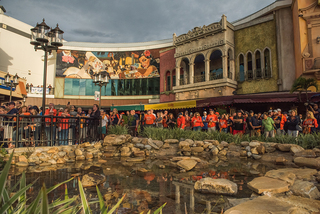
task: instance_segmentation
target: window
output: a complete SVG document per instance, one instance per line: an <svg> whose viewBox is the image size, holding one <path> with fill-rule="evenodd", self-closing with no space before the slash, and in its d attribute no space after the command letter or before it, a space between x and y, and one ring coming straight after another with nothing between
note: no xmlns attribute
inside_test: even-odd
<svg viewBox="0 0 320 214"><path fill-rule="evenodd" d="M167 76L166 85L166 91L170 91L171 90L170 85L171 87L171 80L170 76L171 75Z"/></svg>
<svg viewBox="0 0 320 214"><path fill-rule="evenodd" d="M264 77L267 78L271 78L271 68L270 55L270 51L267 47L267 49L265 49L264 54L265 68L264 73Z"/></svg>
<svg viewBox="0 0 320 214"><path fill-rule="evenodd" d="M247 80L253 80L253 75L252 60L252 54L249 52L247 55L247 67L248 65L247 74Z"/></svg>
<svg viewBox="0 0 320 214"><path fill-rule="evenodd" d="M245 81L245 77L244 64L244 58L243 54L240 54L239 59L239 81L241 82Z"/></svg>
<svg viewBox="0 0 320 214"><path fill-rule="evenodd" d="M256 51L255 56L256 65L255 74L256 78L258 79L262 78L261 63L261 56L260 51Z"/></svg>

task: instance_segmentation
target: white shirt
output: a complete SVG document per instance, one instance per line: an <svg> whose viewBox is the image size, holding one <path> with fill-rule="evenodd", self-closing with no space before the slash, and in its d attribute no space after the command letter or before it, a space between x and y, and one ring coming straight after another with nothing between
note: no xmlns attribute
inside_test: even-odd
<svg viewBox="0 0 320 214"><path fill-rule="evenodd" d="M108 119L106 115L104 115L104 117L102 119L102 127L106 126L107 122L108 124Z"/></svg>

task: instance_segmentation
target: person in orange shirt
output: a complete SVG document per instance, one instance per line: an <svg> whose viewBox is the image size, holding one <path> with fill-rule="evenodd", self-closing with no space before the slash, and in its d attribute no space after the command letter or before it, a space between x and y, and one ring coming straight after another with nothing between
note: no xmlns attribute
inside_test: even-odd
<svg viewBox="0 0 320 214"><path fill-rule="evenodd" d="M280 130L276 132L278 133L276 134L285 134L284 126L287 121L287 118L281 113L281 109L277 109L278 114L281 119L280 124Z"/></svg>
<svg viewBox="0 0 320 214"><path fill-rule="evenodd" d="M182 113L179 113L178 116L177 122L178 128L185 130L183 129L185 129L185 125L186 121L185 118Z"/></svg>
<svg viewBox="0 0 320 214"><path fill-rule="evenodd" d="M191 122L193 125L193 130L196 131L201 131L202 125L203 127L202 119L199 113L197 111L194 115L194 117L193 117Z"/></svg>
<svg viewBox="0 0 320 214"><path fill-rule="evenodd" d="M150 113L152 112L150 111L149 109L147 113L144 117L145 125L145 127L153 127L153 125L156 119L154 115Z"/></svg>
<svg viewBox="0 0 320 214"><path fill-rule="evenodd" d="M312 133L316 132L317 128L318 128L318 124L317 121L314 116L312 112L310 111L308 111L307 114L307 116L303 123L304 130L307 130L303 132L306 134L307 133Z"/></svg>
<svg viewBox="0 0 320 214"><path fill-rule="evenodd" d="M211 109L209 110L209 114L206 119L206 120L208 123L208 132L215 131L216 131L216 123L219 122L218 118L216 114L213 113L215 112Z"/></svg>
<svg viewBox="0 0 320 214"><path fill-rule="evenodd" d="M222 131L226 133L228 132L228 123L227 119L226 114L223 114L221 119L219 120L220 132Z"/></svg>
<svg viewBox="0 0 320 214"><path fill-rule="evenodd" d="M62 145L68 145L68 141L69 127L69 118L67 118L65 117L70 117L69 110L70 109L66 107L63 112L60 112L58 116L62 117L64 117L60 119L59 128L59 140L60 140L59 144Z"/></svg>

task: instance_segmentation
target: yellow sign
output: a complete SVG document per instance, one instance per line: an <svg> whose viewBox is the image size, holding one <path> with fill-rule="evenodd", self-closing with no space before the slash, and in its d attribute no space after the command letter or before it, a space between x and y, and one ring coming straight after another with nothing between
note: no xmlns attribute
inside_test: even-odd
<svg viewBox="0 0 320 214"><path fill-rule="evenodd" d="M153 104L145 105L145 110L151 110L149 109L158 110L163 110L174 109L178 109L195 108L196 106L196 101L194 100L190 100L192 101L180 101L168 103Z"/></svg>

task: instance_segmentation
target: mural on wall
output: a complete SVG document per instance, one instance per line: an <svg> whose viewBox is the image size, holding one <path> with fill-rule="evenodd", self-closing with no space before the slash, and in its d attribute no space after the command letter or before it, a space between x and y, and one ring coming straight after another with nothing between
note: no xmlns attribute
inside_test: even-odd
<svg viewBox="0 0 320 214"><path fill-rule="evenodd" d="M159 67L160 59L159 49L153 49L153 50L122 52L91 52L67 50L58 50L56 64L56 77L91 79L93 74L103 71L107 71L112 79L126 79L147 78L160 77Z"/></svg>

